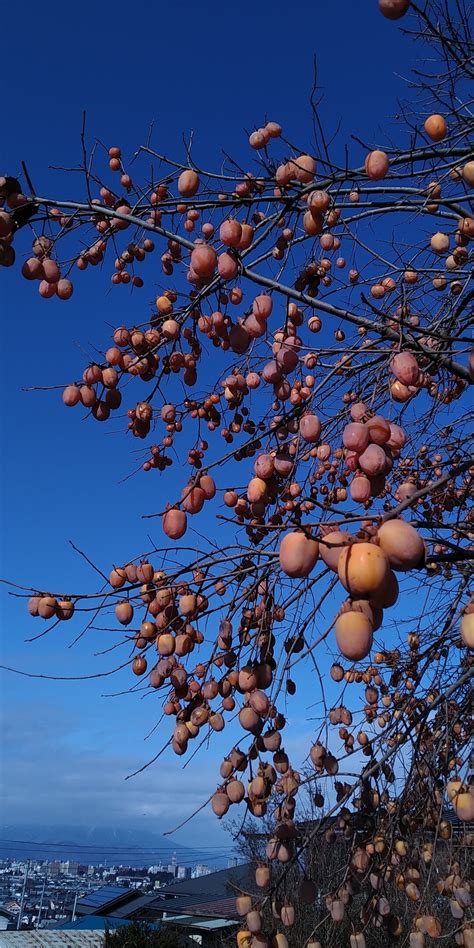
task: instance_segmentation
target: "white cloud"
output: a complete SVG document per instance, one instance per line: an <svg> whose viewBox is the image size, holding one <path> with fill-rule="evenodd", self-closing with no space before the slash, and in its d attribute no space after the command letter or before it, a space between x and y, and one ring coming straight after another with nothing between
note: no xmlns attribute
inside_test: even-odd
<svg viewBox="0 0 474 948"><path fill-rule="evenodd" d="M139 768L161 746L156 739L153 746L138 740L136 753L131 752L129 742L124 742L121 734L122 720L115 735L100 733L100 746L96 748L100 727L99 720L95 732L91 729L89 747L84 740L82 716L52 705L28 705L23 702L9 705L0 722L0 731L3 737L0 759L0 807L3 822L127 827L136 826L146 820L151 831L159 833L173 828L201 805L216 788L217 765L203 767L198 758L183 772L183 759L175 758L169 750L145 771L127 781L126 776ZM189 845L231 844L208 807L175 838Z"/></svg>

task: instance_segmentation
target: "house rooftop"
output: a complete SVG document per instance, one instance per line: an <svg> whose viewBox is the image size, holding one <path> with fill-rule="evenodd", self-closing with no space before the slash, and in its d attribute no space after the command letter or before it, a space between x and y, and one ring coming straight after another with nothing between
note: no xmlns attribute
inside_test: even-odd
<svg viewBox="0 0 474 948"><path fill-rule="evenodd" d="M106 885L85 895L78 901L78 905L96 908L101 907L126 895L130 892L135 891L125 887L110 885Z"/></svg>
<svg viewBox="0 0 474 948"><path fill-rule="evenodd" d="M0 948L64 948L99 948L103 948L104 935L102 931L79 932L65 931L46 931L41 929L30 931L0 931Z"/></svg>
<svg viewBox="0 0 474 948"><path fill-rule="evenodd" d="M229 896L235 891L236 895L241 888L245 889L254 884L252 867L248 863L221 870L191 879L180 880L165 887L160 893L166 899L175 896L206 897Z"/></svg>
<svg viewBox="0 0 474 948"><path fill-rule="evenodd" d="M255 885L254 874L250 863L226 869L193 879L183 880L168 886L150 898L142 914L148 918L162 917L165 913L168 921L171 916L178 915L232 920L237 918L235 898L240 891L253 891Z"/></svg>
<svg viewBox="0 0 474 948"><path fill-rule="evenodd" d="M92 915L115 915L118 908L126 905L129 906L134 902L142 898L142 893L136 889L112 885L104 885L98 889L85 895L77 901L75 908L77 916Z"/></svg>

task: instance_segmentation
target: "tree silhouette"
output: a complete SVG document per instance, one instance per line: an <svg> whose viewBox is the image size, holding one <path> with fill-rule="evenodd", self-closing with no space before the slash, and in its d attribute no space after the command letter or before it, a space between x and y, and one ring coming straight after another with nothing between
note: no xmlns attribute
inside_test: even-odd
<svg viewBox="0 0 474 948"><path fill-rule="evenodd" d="M178 948L181 943L176 933L167 930L161 931L153 930L146 922L134 921L129 925L121 926L112 931L106 930L104 945L108 948L140 948Z"/></svg>

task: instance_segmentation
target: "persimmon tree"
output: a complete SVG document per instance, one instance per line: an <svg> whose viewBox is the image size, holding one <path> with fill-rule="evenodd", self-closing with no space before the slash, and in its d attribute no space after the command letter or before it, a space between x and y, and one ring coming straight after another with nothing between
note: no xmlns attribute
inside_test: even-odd
<svg viewBox="0 0 474 948"><path fill-rule="evenodd" d="M470 898L463 870L467 834L453 836L450 815L468 823L474 812L468 754L474 611L469 592L473 529L469 501L474 465L470 455L472 267L474 159L469 81L474 73L468 9L463 2L380 0L380 12L425 45L426 57L413 71L407 105L400 105L397 141L363 143L355 136L339 158L326 138L313 100L313 146L296 147L276 121L267 121L249 134L249 172L226 156L219 171L196 168L190 147L181 163L141 144L130 167L119 146L83 145L81 194L41 196L34 190L28 171L1 179L0 248L2 266L16 266L45 301L70 299L76 279L88 280L87 269L100 265L116 294L132 289L130 324L116 327L100 361L87 365L62 392L64 405L101 423L117 418L126 433L144 443L138 478L176 471L165 483L170 492L150 515L160 519L155 546L126 563L109 563L107 584L87 593L23 588L30 614L51 624L100 616L113 625L132 681L154 692L164 711L164 741L178 755L190 755L232 720L240 735L226 748L211 806L219 819L234 807L273 823L265 855L272 871L260 866L258 896L244 894L238 903L245 922L237 944L287 946L297 905L277 901L288 872L305 868L304 850L322 834L332 840L334 816L347 844L344 866L325 880L325 944L339 944L338 924L350 925L351 946L363 946L377 931L417 946L427 934L472 946L474 933L466 920ZM291 698L301 681L314 690L314 740L306 762L291 761L285 747ZM325 817L303 830L298 825L298 794L314 785ZM197 550L194 531L203 507L216 524ZM444 877L431 871L437 841L450 846ZM440 926L439 898L450 906L451 927ZM147 288L145 257L159 261ZM402 918L393 910L402 898L414 909ZM274 897L276 908L270 924L262 908ZM330 679L323 666L332 655Z"/></svg>
<svg viewBox="0 0 474 948"><path fill-rule="evenodd" d="M347 864L351 857L352 839L343 832L336 815L323 835L315 834L304 850L303 868L292 864L281 883L277 894L263 906L264 927L272 927L272 912L280 916L285 905L285 913L294 909L295 918L291 928L291 944L304 946L313 939L316 928L318 940L322 945L330 944L350 945L354 916L365 910L366 888L353 873L350 880L339 883L344 901L351 894L351 908L335 928L326 904L328 880L344 879ZM254 866L256 881L254 889L271 884L272 877L270 868L266 863L265 849L268 839L272 834L271 815L267 814L264 820L248 820L246 830L237 836L240 855ZM438 840L434 848L432 841L424 840L423 857L416 867L416 883L419 889L425 886L431 874L440 880L449 875L452 856L451 840ZM397 928L402 928L405 933L415 926L417 915L416 905L406 897L405 884L391 886L389 896L386 890L379 894L379 898L389 898L392 915L398 918ZM394 920L386 924L370 926L370 938L367 932L364 937L375 948L386 948L387 944L399 944L400 940L393 932L394 924ZM441 931L450 932L453 926L449 899L438 896L435 911L437 921L428 923L432 936L441 925ZM308 794L307 807L299 799L298 810L300 817L298 828L303 833L315 826L322 816ZM464 847L458 872L466 878L469 874L469 847ZM364 858L360 850L354 857L359 864ZM383 901L378 908L387 907ZM234 832L241 828L234 825ZM426 920L421 925L427 928Z"/></svg>

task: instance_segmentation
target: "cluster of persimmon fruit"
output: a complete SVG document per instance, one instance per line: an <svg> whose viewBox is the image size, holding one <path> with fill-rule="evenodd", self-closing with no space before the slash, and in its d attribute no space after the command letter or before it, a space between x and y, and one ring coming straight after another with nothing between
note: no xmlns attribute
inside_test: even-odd
<svg viewBox="0 0 474 948"><path fill-rule="evenodd" d="M336 662L331 672L335 681L365 681L365 719L384 729L405 702L405 691L389 690L375 664L359 670L356 664L368 658L385 609L394 605L398 597L397 573L425 567L427 553L424 540L415 528L400 517L365 521L358 536L327 524L317 535L300 521L315 508L311 495L301 501L302 487L294 477L296 464L303 459L315 461L315 478L336 472L324 468L331 456L343 465L341 495L330 494L331 504L347 498L347 485L353 502L369 507L374 498L386 496L387 481L407 441L404 430L355 396L343 423L338 457L322 435L323 423L307 405L315 382L307 377L299 387L287 380L302 360L308 376L312 368L297 334L301 311L295 304L286 317L285 330L274 334L272 357L260 371L232 372L222 381L222 391L203 400L187 399L181 408L169 401L155 411L146 398L128 411L128 427L136 437L146 438L155 419L167 426L162 445L152 448L149 466L161 469L172 461L165 454L188 416L205 420L210 431L218 429L225 411L237 412L253 390L266 383L277 402L274 433L283 431L283 441L259 454L259 444L241 458L256 454L253 475L243 492L227 488L222 499L240 524L248 520L259 537L270 504L280 504L269 524L291 527L278 544L278 566L289 580L308 580L319 560L336 576L348 595L335 620L335 643L342 657L352 664L349 674ZM257 606L244 611L235 633L229 617L220 621L214 666L225 670L219 680L211 676L209 663L198 663L189 672L184 661L205 640L197 625L210 606L199 575L192 585L173 580L147 562L114 568L109 579L114 591L128 590L115 606L116 619L126 628L133 623L135 597L146 613L132 639L139 653L132 660L132 672L140 677L149 670L149 654L159 653L149 672L151 688L169 687L163 711L175 720L170 746L180 756L197 736L224 730L226 714L237 713L240 726L252 742L247 752L235 745L221 764L221 782L210 802L218 818L243 801L253 816L263 817L276 797L275 830L267 845L267 864L256 867L256 886L266 891L272 885L271 863L285 865L294 859L300 836L294 821L296 798L303 776L292 768L281 739L286 720L268 692L275 680L273 625L283 618L264 588ZM121 406L120 377L128 373L150 382L161 366L167 374L182 371L186 385L195 384L200 347L196 334L204 333L241 357L255 339L265 335L273 304L270 294L259 294L241 322L195 314L189 333L173 315L173 292L165 291L156 301L157 312L149 329L118 327L104 364L87 365L81 383L69 385L62 394L66 406L83 405L100 421ZM386 847L380 828L376 836L353 848L348 882L326 898L326 908L333 922L340 923L367 873L373 875L375 893L361 924L384 925L391 936L402 934L402 923L378 888L391 878L413 904L420 900L420 870L406 858L409 849L402 834L395 842L395 862L381 866ZM183 488L180 500L162 513L164 535L175 542L185 536L188 516L197 514L216 496L216 483L204 466ZM394 400L403 403L434 383L430 375L424 380L423 358L395 348L388 356L388 390ZM269 946L258 897L241 895L236 907L247 928L237 936L239 946ZM362 728L354 738L351 712L342 705L329 713L348 754L356 748L372 756L371 738ZM295 923L298 902L314 903L316 883L304 877L294 899L274 900L273 915L289 932ZM439 884L440 894L447 896L453 916L462 920L469 901L469 886L455 868ZM30 614L49 620L72 618L74 601L39 593L29 601ZM222 271L215 250L202 243L191 253L192 283L201 285ZM456 776L447 782L447 796L461 821L473 819L473 792ZM338 759L318 740L311 749L310 759L317 774L338 775ZM438 938L442 930L437 915L420 914L410 938L412 946L423 945L425 935ZM43 237L35 255L44 279L58 296L61 279L49 266L51 248ZM407 462L400 464L397 491L399 501L415 499L420 483L412 480ZM473 609L467 608L460 623L463 647L474 648ZM260 656L240 666L239 649L255 639ZM356 811L376 809L375 792L373 801L354 801ZM199 469L206 449L204 444L188 460ZM363 931L351 934L351 948L364 948ZM271 941L275 948L287 946L288 936L280 931ZM352 834L352 813L343 814L341 826ZM188 359L174 344L186 339L190 350ZM305 646L296 639L289 643L290 656ZM225 591L225 579L215 585L218 596ZM388 652L380 660L388 665L395 660ZM227 221L233 242L239 231ZM289 402L288 418L280 413L284 402ZM453 757L452 770L461 765L462 757ZM223 424L224 437L237 433ZM473 234L463 232L464 248ZM444 824L439 826L440 835L451 832ZM406 713L414 716L418 708L411 705ZM429 863L429 845L422 858ZM405 687L415 680L407 674ZM241 779L250 766L249 780ZM467 735L458 736L462 748ZM57 277L49 284L45 274ZM389 814L394 802L386 801Z"/></svg>
<svg viewBox="0 0 474 948"><path fill-rule="evenodd" d="M173 463L180 434L198 432L187 451L188 471L160 512L162 532L173 543L180 541L206 505L221 499L226 519L244 530L249 541L247 553L216 568L164 569L146 560L112 566L105 601L123 631L136 688L145 680L163 699L163 712L172 723L169 745L178 757L234 720L240 731L220 766L220 781L209 802L218 819L241 803L252 817L272 819L264 860L255 867L256 892L240 894L235 904L246 928L237 934L238 948L288 948L301 904L315 904L320 889L305 872L295 892L279 895L277 874L301 861L306 842L296 818L297 798L311 780L329 778L341 809L324 831L327 844L342 836L350 850L344 879L324 898L328 919L341 925L356 897L365 892L366 900L350 936L350 948L365 948L368 926L382 930L390 941L404 935L404 925L389 898L389 884L418 910L409 938L412 948L443 935L439 914L423 901L434 858L433 836L449 842L453 830L442 809L446 800L462 824L474 819L474 792L463 772L471 735L455 701L441 704L438 689L419 690L426 661L419 632L409 633L406 650L379 648L376 637L386 611L399 602L399 578L414 573L449 580L466 566L450 561L455 541L472 537L473 513L467 508L474 471L445 412L465 393L468 381L451 369L443 322L425 333L423 295L439 297L447 313L465 289L474 232L474 219L455 206L424 234L416 233L416 253L387 271L375 252L369 280L367 258L351 235L351 215L401 167L392 152L370 149L360 170L319 177L316 158L292 149L284 161L273 161L269 151L283 136L282 126L270 120L248 136L263 171L219 180L220 193L193 167L171 166L160 183L137 189L118 145L108 148L107 163L115 184L99 183L98 197L67 212L23 194L17 178L0 177L0 266L15 264L14 235L34 216L44 233L35 234L20 271L44 299L70 300L73 290L72 273L101 265L113 248L112 285L142 289L148 260L163 240L160 262L164 283L153 295L152 311L145 323L116 327L103 359L91 362L61 394L66 407L82 406L100 423L122 409L127 431L137 439L153 438L142 469L164 471ZM328 673L335 684L364 686L363 701L330 707L308 755L307 771L294 769L284 745L286 698L297 691L291 668L315 646L295 620L291 604L323 575L343 600L323 637L336 657ZM437 216L444 198L474 187L474 160L464 154L456 167L425 170L411 182L424 214ZM459 925L454 942L472 948L474 933L467 920L471 889L461 865L454 860L437 875L437 893ZM433 656L443 663L450 647L459 651L461 668L468 667L474 647L474 602L463 602ZM338 289L348 294L369 290L350 344L330 305L316 314L310 303ZM36 591L28 603L29 614L49 622L69 620L80 608L80 598ZM421 749L415 777L399 800L386 789L396 781L393 756L410 731ZM308 253L289 288L258 274L248 262L254 248L270 266L285 262L301 243ZM429 542L408 519L408 509L441 524L446 512L457 511L450 542ZM433 113L417 129L435 156L456 118ZM411 403L442 411L442 426L424 424L421 447L414 449L409 428ZM209 452L213 433L230 446L228 458L252 469L224 476ZM356 795L339 771L341 755L367 758ZM60 247L82 226L93 234L65 264L59 261ZM378 0L382 16L397 21L410 11L411 0ZM123 390L130 377L151 388L122 408ZM210 347L219 353L218 381L210 388L207 365ZM267 937L265 907L272 895L272 925L286 929ZM215 621L211 652L198 653ZM322 808L328 800L317 790L314 805ZM433 782L428 759L443 777ZM335 508L348 500L352 507L338 515ZM322 948L314 937L305 948Z"/></svg>

